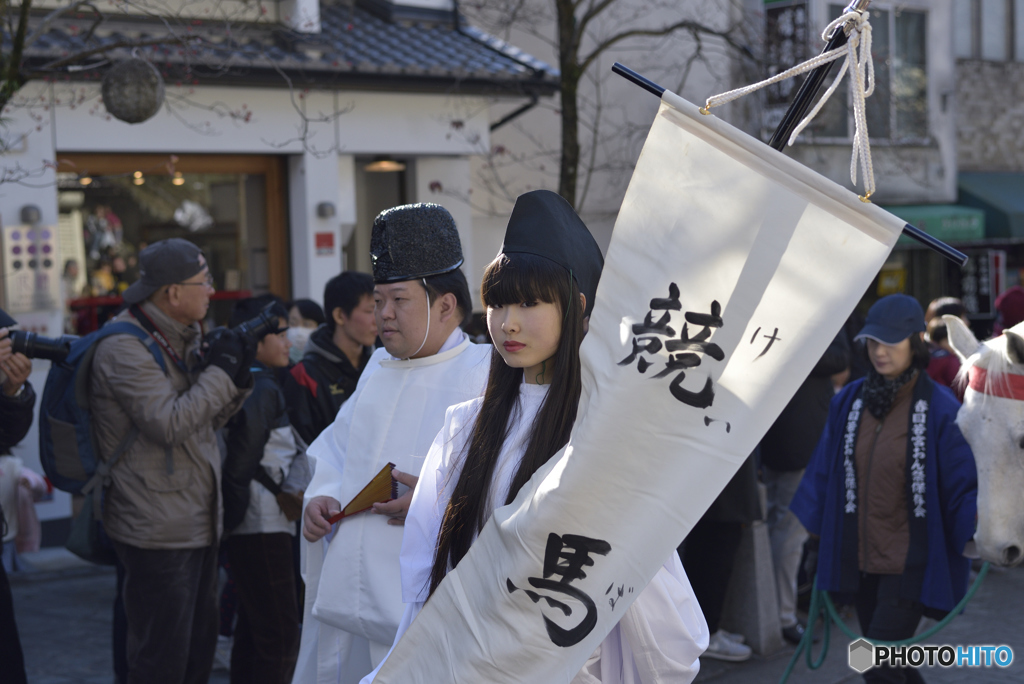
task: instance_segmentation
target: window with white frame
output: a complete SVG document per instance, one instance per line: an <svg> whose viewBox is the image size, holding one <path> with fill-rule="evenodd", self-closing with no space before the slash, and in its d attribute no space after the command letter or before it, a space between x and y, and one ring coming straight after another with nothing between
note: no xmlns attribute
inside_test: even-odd
<svg viewBox="0 0 1024 684"><path fill-rule="evenodd" d="M954 0L954 47L957 58L978 59L994 61L1024 61L1024 0Z"/></svg>
<svg viewBox="0 0 1024 684"><path fill-rule="evenodd" d="M889 141L895 143L919 143L929 138L927 96L927 12L873 4L870 9L870 19L872 27L872 54L875 76L875 91L866 103L866 114L869 133L872 141ZM843 93L848 91L844 83L819 115L813 127L814 138L829 138L850 139L853 130L852 109ZM829 4L829 20L839 17L845 5Z"/></svg>

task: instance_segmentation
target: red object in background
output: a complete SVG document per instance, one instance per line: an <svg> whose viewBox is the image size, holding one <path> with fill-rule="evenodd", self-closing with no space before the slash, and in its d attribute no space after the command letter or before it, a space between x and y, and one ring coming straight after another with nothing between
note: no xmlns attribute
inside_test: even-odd
<svg viewBox="0 0 1024 684"><path fill-rule="evenodd" d="M334 234L330 232L319 232L315 234L315 244L316 254L319 256L330 256L334 254Z"/></svg>
<svg viewBox="0 0 1024 684"><path fill-rule="evenodd" d="M76 319L78 323L77 332L79 336L87 334L99 328L99 308L104 307L119 307L124 303L121 295L115 296L85 297L68 300L68 305L71 310L76 313ZM251 291L245 290L235 291L218 291L209 297L211 301L226 301L243 299L252 296Z"/></svg>

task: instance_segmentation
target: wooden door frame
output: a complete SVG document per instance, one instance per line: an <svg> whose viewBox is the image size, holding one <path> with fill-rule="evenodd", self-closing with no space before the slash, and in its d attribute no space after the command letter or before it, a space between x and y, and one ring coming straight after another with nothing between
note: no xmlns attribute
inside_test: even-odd
<svg viewBox="0 0 1024 684"><path fill-rule="evenodd" d="M284 156L265 155L223 154L212 155L192 154L172 155L166 154L74 153L57 153L57 172L73 172L80 176L101 175L130 175L138 170L147 175L171 175L175 172L190 173L238 173L264 176L266 197L265 203L268 255L268 278L270 291L286 300L291 298L290 252L285 183L286 172Z"/></svg>

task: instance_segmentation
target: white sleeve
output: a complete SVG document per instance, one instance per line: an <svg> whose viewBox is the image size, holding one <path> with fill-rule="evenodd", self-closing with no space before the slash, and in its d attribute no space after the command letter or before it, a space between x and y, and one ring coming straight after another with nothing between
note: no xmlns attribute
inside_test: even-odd
<svg viewBox="0 0 1024 684"><path fill-rule="evenodd" d="M436 436L421 468L418 481L405 522L400 556L402 579L402 598L404 603L425 602L429 592L429 582L440 528L453 489L461 471L461 456L470 438L481 400L475 399L447 408L443 427Z"/></svg>
<svg viewBox="0 0 1024 684"><path fill-rule="evenodd" d="M693 681L699 670L699 657L708 646L709 636L708 626L677 554L673 552L671 556L628 610L619 623L623 639L623 650L627 647L642 682L679 684Z"/></svg>
<svg viewBox="0 0 1024 684"><path fill-rule="evenodd" d="M436 544L448 499L444 492L444 484L447 472L445 452L450 446L448 437L451 427L452 407L446 413L444 425L436 436L424 461L405 522L400 557L402 580L402 600L407 604L425 601L429 592L429 584Z"/></svg>
<svg viewBox="0 0 1024 684"><path fill-rule="evenodd" d="M313 475L304 496L306 502L317 496L330 496L337 499L343 475L352 415L360 399L364 386L379 367L379 350L376 351L368 362L359 379L356 389L341 407L333 423L320 434L307 449L307 456Z"/></svg>

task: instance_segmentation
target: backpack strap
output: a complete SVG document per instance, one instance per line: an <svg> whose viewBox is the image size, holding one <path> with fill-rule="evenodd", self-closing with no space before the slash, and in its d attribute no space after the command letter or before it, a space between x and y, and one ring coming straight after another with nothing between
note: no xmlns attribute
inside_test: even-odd
<svg viewBox="0 0 1024 684"><path fill-rule="evenodd" d="M269 491L276 496L283 492L282 486L273 480L273 479L263 466L258 467L253 479L258 482Z"/></svg>
<svg viewBox="0 0 1024 684"><path fill-rule="evenodd" d="M102 516L102 494L109 482L112 469L124 452L132 445L139 435L139 428L133 424L128 433L117 446L110 458L106 460L98 459L97 468L90 480L84 485L81 491L83 495L93 494L93 508L95 519L100 520Z"/></svg>
<svg viewBox="0 0 1024 684"><path fill-rule="evenodd" d="M103 326L100 330L99 340L115 334L125 334L134 336L147 347L158 365L166 375L167 369L166 362L157 341L145 330L127 321L116 321Z"/></svg>

